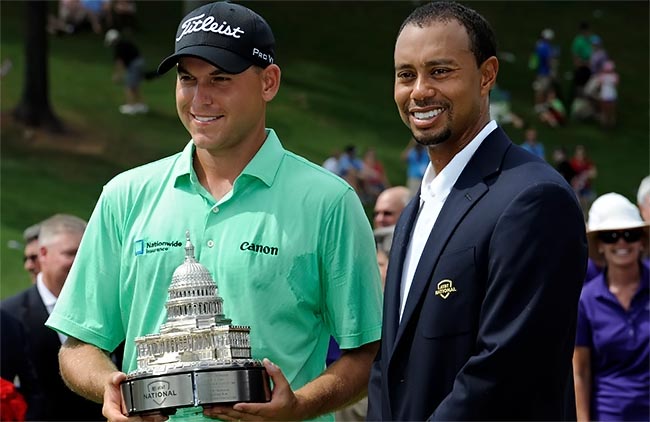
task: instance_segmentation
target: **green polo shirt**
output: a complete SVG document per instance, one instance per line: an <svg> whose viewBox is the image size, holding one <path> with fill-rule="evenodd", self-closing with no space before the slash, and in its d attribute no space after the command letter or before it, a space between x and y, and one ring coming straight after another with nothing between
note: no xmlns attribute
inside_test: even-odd
<svg viewBox="0 0 650 422"><path fill-rule="evenodd" d="M592 46L591 39L583 34L579 34L573 40L571 49L573 54L578 57L585 62L589 62L592 52Z"/></svg>
<svg viewBox="0 0 650 422"><path fill-rule="evenodd" d="M218 202L200 185L192 166L195 146L190 142L181 153L122 173L105 186L90 220L65 286L46 325L68 335L110 351L126 339L123 371L130 372L136 368L135 337L157 332L166 318L165 305L173 272L184 260L185 231L189 230L198 260L209 269L224 300L224 312L235 324L251 326L251 345L254 358L268 358L282 368L294 391L323 372L330 334L336 339L342 349L355 348L381 338L381 288L371 227L356 194L344 181L318 166L284 149L273 130L267 130L267 140L235 181L232 192Z"/></svg>

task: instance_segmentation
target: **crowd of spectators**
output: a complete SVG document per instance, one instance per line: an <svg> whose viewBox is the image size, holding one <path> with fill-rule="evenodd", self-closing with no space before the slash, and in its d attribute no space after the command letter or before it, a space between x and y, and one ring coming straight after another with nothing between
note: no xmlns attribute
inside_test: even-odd
<svg viewBox="0 0 650 422"><path fill-rule="evenodd" d="M585 145L579 144L569 156L565 147L553 149L551 163L574 189L586 215L590 256L590 268L579 304L578 327L574 359L574 370L578 420L640 420L647 417L650 405L647 394L650 382L647 363L650 358L650 335L647 309L649 305L648 228L650 221L650 175L639 186L636 207L621 195L610 193L597 197L592 184L598 173L596 165L590 158ZM574 120L595 120L605 128L615 128L619 76L600 36L593 33L588 23L582 22L570 48L573 60L571 86L567 96L562 95L559 74L560 48L553 44L555 33L549 28L541 30L528 64L535 74L533 84L533 108L540 123L558 129ZM364 205L372 206L378 265L384 280L395 225L403 208L418 191L430 160L425 147L410 139L400 157L406 165L405 186L392 186L375 148L367 148L361 156L353 144L333 153L323 163L323 167L341 177L355 189ZM116 74L123 71L132 82L137 72L139 80L126 84L126 104L119 109L126 115L147 111L137 88L144 75L143 59L134 44L123 41L118 52L119 30L128 33L135 28L135 2L127 0L59 0L57 15L50 16L47 30L54 34L72 34L87 28L98 34L106 32L106 44L115 49ZM15 383L17 374L11 374L10 380L2 380L3 402L11 406L0 406L4 418L23 418L32 398L29 384ZM24 266L35 286L40 267L41 246L38 242L40 224L25 230ZM491 110L499 122L522 128L525 121L511 110L509 93L496 86L491 101ZM544 146L534 125L527 124L521 147L544 160L548 159ZM343 420L353 413L361 419L364 415L363 406L355 406L338 415ZM137 70L128 70L133 60L137 63ZM19 416L5 416L12 408ZM122 57L129 48L129 61Z"/></svg>
<svg viewBox="0 0 650 422"><path fill-rule="evenodd" d="M553 150L550 157L545 157L544 142L538 138L536 125L561 131L564 126L579 122L594 122L606 129L614 129L617 123L618 86L620 79L615 62L607 50L604 39L594 32L589 22L583 21L578 24L577 33L564 49L557 43L555 31L549 27L541 30L529 55L527 64L532 73L532 104L530 118L522 118L523 113L516 113L512 106L511 93L496 85L490 96L490 114L500 124L513 126L518 129L525 127L521 147L543 159L548 159L573 187L586 215L591 203L597 195L593 187L593 181L597 176L596 163L589 158L587 152L589 145L586 140L579 140L578 145L573 139L570 143L560 137L560 145ZM571 69L561 69L561 53L565 49L571 57Z"/></svg>
<svg viewBox="0 0 650 422"><path fill-rule="evenodd" d="M119 106L119 112L123 114L134 115L148 112L148 107L143 100L140 88L141 82L146 79L152 79L158 76L156 71L146 71L144 58L134 39L137 25L136 13L137 9L135 0L59 0L57 4L57 12L48 16L47 31L52 35L73 34L85 31L90 31L103 36L105 46L110 48L112 52L113 71L112 78L113 82L124 84L125 103Z"/></svg>
<svg viewBox="0 0 650 422"><path fill-rule="evenodd" d="M352 186L359 196L364 205L372 205L376 201L377 197L382 191L390 186L383 164L378 157L374 148L368 148L360 159L357 151L357 147L353 145L347 145L342 153L335 150L323 163L322 166L345 180Z"/></svg>
<svg viewBox="0 0 650 422"><path fill-rule="evenodd" d="M595 120L605 128L613 128L616 124L616 105L618 98L619 75L616 71L616 66L606 49L602 38L593 32L588 22L580 22L577 35L573 38L570 48L573 66L571 73L571 82L568 95L562 95L561 82L559 78L559 69L560 47L553 44L555 33L550 27L542 30L529 60L529 67L536 73L533 85L535 110L540 121L554 128L568 124L569 120Z"/></svg>
<svg viewBox="0 0 650 422"><path fill-rule="evenodd" d="M136 24L136 5L135 0L59 0L56 13L49 15L47 28L48 32L55 35L64 34L73 34L86 30L90 30L97 34L101 34L108 29L113 28L120 30L132 30Z"/></svg>

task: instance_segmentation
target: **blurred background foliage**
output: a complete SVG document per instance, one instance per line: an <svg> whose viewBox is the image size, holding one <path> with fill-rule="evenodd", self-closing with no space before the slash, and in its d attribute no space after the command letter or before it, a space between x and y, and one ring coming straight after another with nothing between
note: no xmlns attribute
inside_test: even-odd
<svg viewBox="0 0 650 422"><path fill-rule="evenodd" d="M26 287L30 281L22 268L22 229L57 212L72 213L88 219L104 183L121 171L178 152L189 139L175 112L173 72L143 84L143 94L150 108L149 114L130 116L117 112L124 96L121 87L111 82L112 52L103 45L103 36L89 31L69 35L49 36L50 105L68 129L60 136L16 124L10 113L20 100L24 81L24 34L29 21L24 15L24 1L9 1L0 3L0 62L11 61L11 70L0 80L1 143L0 172L0 298ZM498 85L511 93L513 110L538 129L540 141L544 143L549 161L553 147L565 146L570 152L576 144L583 144L599 170L594 186L598 194L615 191L633 199L640 180L649 173L649 59L648 2L504 2L465 2L483 14L492 24L498 39L501 62ZM374 146L392 184L405 184L405 164L398 158L409 140L409 133L400 121L392 98L393 80L393 46L400 23L419 2L246 1L242 3L259 13L272 25L277 41L277 62L283 70L281 91L269 108L268 126L275 128L286 147L319 164L332 152L352 143L361 152ZM528 58L543 27L555 30L555 43L560 49L560 81L564 92L568 92L572 67L570 45L580 22L586 20L602 39L620 74L618 126L606 132L594 122L572 122L555 130L538 123L533 110L532 72L528 67ZM148 68L154 69L160 60L173 51L173 36L184 11L182 1L137 1L137 29L132 37L147 60ZM523 129L504 126L515 143L523 141ZM56 2L49 3L52 14L56 12Z"/></svg>

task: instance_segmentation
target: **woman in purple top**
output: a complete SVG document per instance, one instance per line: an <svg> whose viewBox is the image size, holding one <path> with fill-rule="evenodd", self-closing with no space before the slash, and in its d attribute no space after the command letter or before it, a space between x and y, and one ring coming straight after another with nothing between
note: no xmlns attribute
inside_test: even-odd
<svg viewBox="0 0 650 422"><path fill-rule="evenodd" d="M638 210L629 200L616 193L608 193L595 200L589 212L588 229L589 251L592 258L603 258L606 264L603 272L584 287L580 298L577 324L576 343L573 360L577 413L577 421L633 421L648 420L650 413L650 306L649 285L650 271L641 258L647 246L648 234L648 224L642 220Z"/></svg>

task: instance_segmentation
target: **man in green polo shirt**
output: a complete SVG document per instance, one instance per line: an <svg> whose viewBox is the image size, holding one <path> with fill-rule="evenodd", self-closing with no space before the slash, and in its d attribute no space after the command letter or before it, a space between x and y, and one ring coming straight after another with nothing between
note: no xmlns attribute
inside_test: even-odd
<svg viewBox="0 0 650 422"><path fill-rule="evenodd" d="M270 403L244 403L206 408L202 415L228 420L266 420L332 419L328 413L359 398L366 389L371 362L376 353L381 326L381 291L371 228L355 193L343 180L283 148L274 130L265 128L266 105L278 92L281 71L274 61L274 39L269 25L258 15L241 5L219 2L199 7L183 19L177 31L175 53L161 62L159 73L177 67L176 102L179 116L192 138L181 153L120 174L106 185L91 218L69 278L47 325L71 337L60 353L61 372L69 386L87 398L104 402L104 414L110 421L128 421L122 413L119 385L126 377L104 355L126 339L124 372L137 368L133 338L156 332L165 319L165 302L173 270L183 262L185 230L189 230L198 260L210 270L224 299L224 311L235 324L250 326L253 358L271 360L264 363L275 385ZM330 336L334 337L344 351L341 358L326 370L324 364ZM200 409L180 409L177 415L185 419L202 419Z"/></svg>

